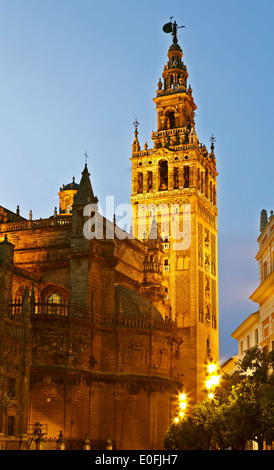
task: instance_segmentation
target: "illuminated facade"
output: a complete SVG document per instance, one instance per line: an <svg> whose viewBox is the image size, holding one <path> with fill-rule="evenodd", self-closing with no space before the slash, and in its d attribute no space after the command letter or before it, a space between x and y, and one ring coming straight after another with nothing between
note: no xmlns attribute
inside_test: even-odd
<svg viewBox="0 0 274 470"><path fill-rule="evenodd" d="M218 362L217 242L216 169L213 140L210 154L199 142L195 132L194 115L195 106L191 88L187 86L187 70L182 61L182 51L174 34L163 75L164 83L159 82L155 101L157 112L157 131L151 135L155 148L141 150L138 140L137 124L132 149L132 176L133 238L129 233L124 236L114 222L99 216L87 164L78 185L75 180L59 189L59 210L47 219L33 220L31 212L27 219L0 206L0 381L1 397L0 420L0 448L33 448L39 428L45 438L57 438L61 430L66 439L66 449L74 441L80 449L87 435L95 449L105 449L107 440L118 449L162 449L165 431L178 414L178 395L186 397L186 407L204 396L206 364L210 361ZM86 235L85 228L89 218L84 210L91 204L102 229L103 237L94 237L92 225ZM175 218L184 240L178 240L178 231L171 231ZM159 206L167 210L160 220L155 209ZM116 232L114 237L108 237L109 230ZM151 216L147 223L146 210Z"/></svg>
<svg viewBox="0 0 274 470"><path fill-rule="evenodd" d="M210 154L199 141L195 131L194 113L196 108L191 87L187 85L188 71L182 60L183 52L178 44L176 30L173 35L173 43L168 51L168 62L158 83L157 95L154 99L157 115L157 131L152 133L153 149L148 149L147 143L142 151L138 139L138 122L135 123L135 137L132 147L132 188L133 224L135 237L148 239L151 221L156 218L163 243L164 251L164 282L170 302L172 317L178 326L183 338L181 367L187 390L194 399L200 398L204 379L204 362L210 358L218 363L218 286L217 263L217 173L213 137Z"/></svg>
<svg viewBox="0 0 274 470"><path fill-rule="evenodd" d="M111 222L97 215L105 233L107 227L112 226L116 234L115 238L89 239L82 235L86 220L83 211L86 206L97 203L91 184L87 165L73 200L72 211L57 213L47 219L27 220L3 208L5 219L0 225L0 405L0 449L35 448L37 433L40 428L44 438L57 438L61 430L66 439L66 449L73 445L81 450L86 434L91 441L92 448L105 450L107 439L118 449L162 449L165 431L175 417L178 393L183 387L179 366L180 348L182 341L176 324L166 315L169 310L163 283L161 242L157 239L147 243L132 238L119 236L122 231ZM159 262L157 270L151 268L151 255Z"/></svg>
<svg viewBox="0 0 274 470"><path fill-rule="evenodd" d="M262 210L260 218L260 235L258 238L258 251L255 259L258 261L260 282L259 287L251 294L250 299L259 305L258 310L252 314L232 333L232 337L238 341L238 358L242 359L246 350L256 345L258 345L267 352L274 350L274 258L274 222L273 211L271 211L269 218L266 210Z"/></svg>

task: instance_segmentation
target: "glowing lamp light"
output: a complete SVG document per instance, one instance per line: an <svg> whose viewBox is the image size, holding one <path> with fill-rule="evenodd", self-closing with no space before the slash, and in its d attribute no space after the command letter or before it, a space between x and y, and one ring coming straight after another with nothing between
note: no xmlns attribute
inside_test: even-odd
<svg viewBox="0 0 274 470"><path fill-rule="evenodd" d="M174 420L175 423L178 423L179 422L179 418L177 416Z"/></svg>
<svg viewBox="0 0 274 470"><path fill-rule="evenodd" d="M186 403L185 402L181 402L180 404L180 408L181 410L185 410L186 408Z"/></svg>
<svg viewBox="0 0 274 470"><path fill-rule="evenodd" d="M186 397L186 395L184 394L180 394L180 401L185 401Z"/></svg>
<svg viewBox="0 0 274 470"><path fill-rule="evenodd" d="M220 376L213 376L212 375L211 380L212 385L216 386L218 385L220 380Z"/></svg>
<svg viewBox="0 0 274 470"><path fill-rule="evenodd" d="M215 398L214 397L214 394L213 393L209 393L208 397L211 399Z"/></svg>
<svg viewBox="0 0 274 470"><path fill-rule="evenodd" d="M209 364L208 367L208 371L211 375L216 369L218 367L214 364Z"/></svg>
<svg viewBox="0 0 274 470"><path fill-rule="evenodd" d="M206 388L209 389L212 387L212 381L213 380L209 379L207 380L206 381Z"/></svg>

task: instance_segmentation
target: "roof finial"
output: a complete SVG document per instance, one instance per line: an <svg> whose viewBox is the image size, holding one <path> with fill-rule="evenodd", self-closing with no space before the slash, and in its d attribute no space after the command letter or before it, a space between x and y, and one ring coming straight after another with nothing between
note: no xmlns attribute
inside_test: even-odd
<svg viewBox="0 0 274 470"><path fill-rule="evenodd" d="M139 123L135 117L135 122L134 120L133 124L135 127L135 135L137 138L138 133L138 129Z"/></svg>
<svg viewBox="0 0 274 470"><path fill-rule="evenodd" d="M85 164L87 167L87 160L89 157L87 153L87 152L84 153L85 159Z"/></svg>
<svg viewBox="0 0 274 470"><path fill-rule="evenodd" d="M172 22L173 17L174 16L170 17L170 22L165 24L163 27L163 31L166 33L172 33L173 39L173 43L176 44L178 43L177 32L177 31L179 28L183 28L186 26L178 26L176 22L177 21Z"/></svg>
<svg viewBox="0 0 274 470"><path fill-rule="evenodd" d="M132 148L134 152L139 151L140 149L140 147L138 139L138 129L139 123L136 118L135 121L133 123L134 127L135 125L135 130L134 132L135 136L134 141L132 145Z"/></svg>
<svg viewBox="0 0 274 470"><path fill-rule="evenodd" d="M216 140L213 134L212 134L209 140L211 143L211 151L214 152L214 147L215 149L214 144L214 143Z"/></svg>

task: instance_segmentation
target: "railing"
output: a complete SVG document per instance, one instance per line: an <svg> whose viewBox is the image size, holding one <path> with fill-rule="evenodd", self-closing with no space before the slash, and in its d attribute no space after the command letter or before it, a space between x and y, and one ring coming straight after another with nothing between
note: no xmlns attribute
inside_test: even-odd
<svg viewBox="0 0 274 470"><path fill-rule="evenodd" d="M32 229L50 227L58 227L67 225L71 225L72 220L71 216L63 216L61 217L52 217L47 219L43 219L24 221L20 221L0 224L0 232L7 232L12 231Z"/></svg>
<svg viewBox="0 0 274 470"><path fill-rule="evenodd" d="M47 302L30 302L30 308L31 316L49 316L71 318L76 318L80 320L86 320L98 325L115 327L115 326L131 328L143 329L158 330L175 334L177 328L176 323L168 319L163 320L161 318L149 313L137 316L130 313L119 312L111 313L104 313L100 314L91 312L84 307L72 304L63 304ZM15 300L11 305L10 303L8 318L16 322L22 322L22 317L21 313L22 309L22 302L18 302Z"/></svg>
<svg viewBox="0 0 274 470"><path fill-rule="evenodd" d="M72 304L65 304L49 302L30 302L30 311L32 315L47 315L52 316L73 317L80 318L86 320L92 320L92 313L88 312L86 308L78 305ZM15 299L13 303L10 304L8 316L15 321L21 321L22 301L18 301Z"/></svg>
<svg viewBox="0 0 274 470"><path fill-rule="evenodd" d="M72 304L66 304L47 302L36 302L33 304L31 304L31 313L34 315L51 315L67 317L75 317L80 318L86 320L91 320L91 313L84 307L78 305Z"/></svg>
<svg viewBox="0 0 274 470"><path fill-rule="evenodd" d="M94 321L96 324L100 324L104 326L112 326L142 329L158 330L171 333L175 333L177 331L177 327L175 322L168 319L164 320L157 317L149 314L145 315L139 315L139 316L127 314L120 312L122 313L95 315L94 317Z"/></svg>
<svg viewBox="0 0 274 470"><path fill-rule="evenodd" d="M160 263L148 262L146 263L145 263L144 267L144 271L161 271L161 269L162 265Z"/></svg>

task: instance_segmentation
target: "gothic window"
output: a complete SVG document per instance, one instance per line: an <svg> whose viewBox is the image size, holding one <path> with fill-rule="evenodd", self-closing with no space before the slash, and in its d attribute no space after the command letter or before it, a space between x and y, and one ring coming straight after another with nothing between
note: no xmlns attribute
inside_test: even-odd
<svg viewBox="0 0 274 470"><path fill-rule="evenodd" d="M201 172L201 177L200 175L201 181L201 192L204 193L204 174L205 173Z"/></svg>
<svg viewBox="0 0 274 470"><path fill-rule="evenodd" d="M207 324L210 324L210 309L208 305L206 307L206 314L205 316Z"/></svg>
<svg viewBox="0 0 274 470"><path fill-rule="evenodd" d="M179 168L175 167L173 171L173 188L175 189L179 189Z"/></svg>
<svg viewBox="0 0 274 470"><path fill-rule="evenodd" d="M137 193L139 194L143 193L143 173L139 172L138 174L137 181Z"/></svg>
<svg viewBox="0 0 274 470"><path fill-rule="evenodd" d="M206 169L205 176L205 196L208 197L209 197L209 186L208 182L209 184L208 179L208 172Z"/></svg>
<svg viewBox="0 0 274 470"><path fill-rule="evenodd" d="M147 192L150 192L153 188L153 176L152 171L148 171L147 174Z"/></svg>
<svg viewBox="0 0 274 470"><path fill-rule="evenodd" d="M184 176L183 174L184 182L184 188L189 188L189 166L185 166L184 169Z"/></svg>
<svg viewBox="0 0 274 470"><path fill-rule="evenodd" d="M168 162L165 160L161 160L158 165L159 177L159 185L158 190L160 191L167 190L168 188Z"/></svg>
<svg viewBox="0 0 274 470"><path fill-rule="evenodd" d="M174 111L170 111L166 113L167 123L167 128L170 129L175 128L175 115Z"/></svg>
<svg viewBox="0 0 274 470"><path fill-rule="evenodd" d="M15 397L15 378L9 378L8 381L8 397Z"/></svg>
<svg viewBox="0 0 274 470"><path fill-rule="evenodd" d="M213 204L216 205L216 187L214 184L213 189Z"/></svg>
<svg viewBox="0 0 274 470"><path fill-rule="evenodd" d="M201 190L201 182L200 169L198 169L197 172L197 184L198 190Z"/></svg>
<svg viewBox="0 0 274 470"><path fill-rule="evenodd" d="M70 198L66 198L65 201L65 211L68 215L70 212L71 207L70 202Z"/></svg>
<svg viewBox="0 0 274 470"><path fill-rule="evenodd" d="M164 272L169 272L169 261L170 260L166 259L164 261Z"/></svg>
<svg viewBox="0 0 274 470"><path fill-rule="evenodd" d="M53 293L49 295L46 300L47 314L55 314L59 315L61 313L61 309L60 304L62 303L62 299L60 295L56 293Z"/></svg>
<svg viewBox="0 0 274 470"><path fill-rule="evenodd" d="M7 425L7 435L10 436L14 436L15 434L15 416L8 416Z"/></svg>
<svg viewBox="0 0 274 470"><path fill-rule="evenodd" d="M17 290L15 296L15 302L17 303L21 303L23 298L24 291L24 287L22 286L20 286Z"/></svg>

